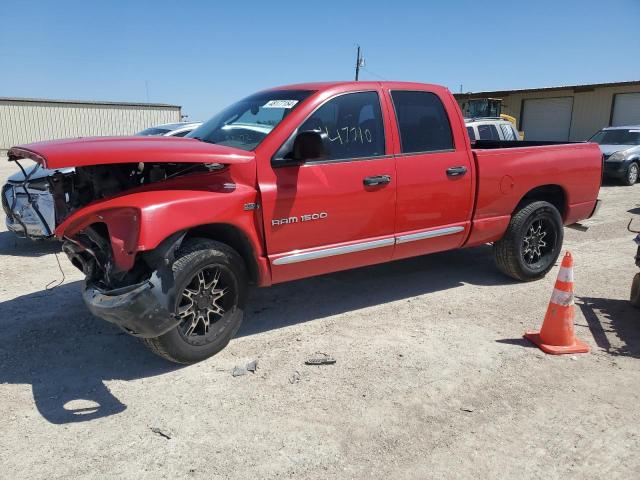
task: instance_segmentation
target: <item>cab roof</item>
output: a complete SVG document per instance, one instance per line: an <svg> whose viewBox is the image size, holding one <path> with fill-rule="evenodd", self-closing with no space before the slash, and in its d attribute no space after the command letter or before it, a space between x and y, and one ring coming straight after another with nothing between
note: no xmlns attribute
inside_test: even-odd
<svg viewBox="0 0 640 480"><path fill-rule="evenodd" d="M355 89L362 89L384 87L382 88L410 90L414 89L423 90L421 89L437 90L449 90L445 87L440 85L414 82L388 81L332 81L328 82L315 82L285 85L276 87L267 90L313 90L317 91L328 90L341 87L346 90Z"/></svg>

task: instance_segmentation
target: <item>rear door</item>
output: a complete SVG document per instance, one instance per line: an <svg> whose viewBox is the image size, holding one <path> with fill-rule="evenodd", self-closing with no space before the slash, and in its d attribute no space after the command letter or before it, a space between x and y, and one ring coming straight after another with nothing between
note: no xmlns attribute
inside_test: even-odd
<svg viewBox="0 0 640 480"><path fill-rule="evenodd" d="M397 121L398 139L395 146L397 154L396 162L397 180L396 245L393 258L403 258L460 247L469 229L473 202L473 191L474 179L469 146L462 118L454 114L451 119L447 111L455 112L454 102L449 95L427 91L390 90L389 95Z"/></svg>
<svg viewBox="0 0 640 480"><path fill-rule="evenodd" d="M324 133L328 155L323 160L309 161L299 166L273 166L260 180L266 241L274 283L391 260L393 252L396 184L395 159L386 151L392 144L385 130L384 115L380 100L380 91L343 92L327 100L308 116L290 138L298 132L313 130ZM287 152L277 152L276 157L285 157ZM286 149L289 142L285 142L281 150Z"/></svg>

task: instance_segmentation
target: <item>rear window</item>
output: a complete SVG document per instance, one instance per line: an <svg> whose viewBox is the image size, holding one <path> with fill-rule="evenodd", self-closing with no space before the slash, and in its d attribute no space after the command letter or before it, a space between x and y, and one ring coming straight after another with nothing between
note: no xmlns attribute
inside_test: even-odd
<svg viewBox="0 0 640 480"><path fill-rule="evenodd" d="M474 133L473 127L465 127L467 128L467 132L469 137L471 141L475 141L476 140L475 135L475 131Z"/></svg>
<svg viewBox="0 0 640 480"><path fill-rule="evenodd" d="M500 140L498 132L495 126L496 125L487 124L483 125L477 125L480 140Z"/></svg>
<svg viewBox="0 0 640 480"><path fill-rule="evenodd" d="M160 136L165 134L171 131L170 129L152 127L147 129L146 129L139 132L134 135L138 136Z"/></svg>
<svg viewBox="0 0 640 480"><path fill-rule="evenodd" d="M500 127L502 131L504 139L509 141L516 140L512 126L507 124L500 124Z"/></svg>
<svg viewBox="0 0 640 480"><path fill-rule="evenodd" d="M179 132L171 136L178 137L183 137L187 135L187 134L191 132L191 130L184 130L186 131Z"/></svg>
<svg viewBox="0 0 640 480"><path fill-rule="evenodd" d="M451 129L445 108L439 98L434 93L415 91L393 91L391 94L398 122L400 132L402 153L414 153L447 150L453 149L453 142Z"/></svg>

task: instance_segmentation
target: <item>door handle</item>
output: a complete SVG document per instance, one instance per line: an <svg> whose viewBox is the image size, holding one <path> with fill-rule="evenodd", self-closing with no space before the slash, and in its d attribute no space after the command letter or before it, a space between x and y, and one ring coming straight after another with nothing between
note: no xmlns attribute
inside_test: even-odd
<svg viewBox="0 0 640 480"><path fill-rule="evenodd" d="M375 176L365 177L363 180L363 184L366 186L374 186L378 185L389 184L391 181L391 176L389 175L377 175L379 176Z"/></svg>
<svg viewBox="0 0 640 480"><path fill-rule="evenodd" d="M446 170L446 174L451 177L465 175L468 169L464 166L457 166L455 167L451 167Z"/></svg>

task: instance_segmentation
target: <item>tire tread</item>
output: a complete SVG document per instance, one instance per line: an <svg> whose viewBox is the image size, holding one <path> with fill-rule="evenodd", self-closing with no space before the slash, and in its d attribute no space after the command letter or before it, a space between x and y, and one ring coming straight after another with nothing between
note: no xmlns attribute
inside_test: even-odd
<svg viewBox="0 0 640 480"><path fill-rule="evenodd" d="M203 251L209 251L215 255L228 258L230 263L241 269L241 275L246 279L246 268L245 263L241 256L233 249L226 244L205 238L193 237L186 240L176 253L176 259L173 264L172 269L174 273L183 269ZM183 364L190 364L195 362L191 359L185 358L175 355L169 345L170 340L167 334L157 337L141 339L143 343L151 352L172 362ZM233 337L241 325L239 324L230 333L230 337Z"/></svg>
<svg viewBox="0 0 640 480"><path fill-rule="evenodd" d="M540 275L533 277L529 276L522 269L519 263L519 244L517 237L520 231L524 227L530 216L540 208L551 208L559 214L553 205L545 201L535 201L525 205L516 212L512 217L504 236L493 244L493 249L495 261L498 268L502 273L514 279L521 281L531 281L545 275L546 271Z"/></svg>

